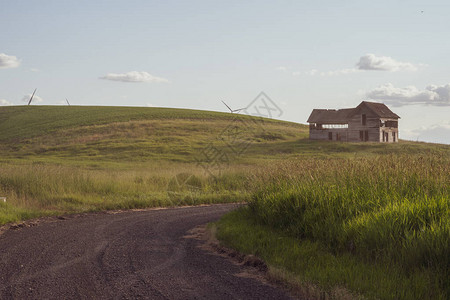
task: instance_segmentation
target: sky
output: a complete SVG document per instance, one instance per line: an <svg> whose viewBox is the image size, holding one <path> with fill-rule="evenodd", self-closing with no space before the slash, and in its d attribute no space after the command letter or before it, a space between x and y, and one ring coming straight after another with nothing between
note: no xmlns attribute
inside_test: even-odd
<svg viewBox="0 0 450 300"><path fill-rule="evenodd" d="M450 48L449 29L450 1L284 1L161 1L78 1L46 1L0 0L0 105L25 105L36 87L32 105L66 105L66 97L72 105L97 105L170 107L220 111L228 111L221 101L234 108L246 107L262 90L283 112L277 119L305 123L313 108L339 108L356 107L362 100L386 103L399 117L399 138L450 144Z"/></svg>

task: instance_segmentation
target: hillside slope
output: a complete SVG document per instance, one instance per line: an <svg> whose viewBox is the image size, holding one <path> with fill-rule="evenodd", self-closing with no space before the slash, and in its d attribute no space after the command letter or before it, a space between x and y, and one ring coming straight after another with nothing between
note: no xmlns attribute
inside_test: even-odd
<svg viewBox="0 0 450 300"><path fill-rule="evenodd" d="M5 106L0 108L0 140L12 138L20 138L31 137L70 128L84 126L104 124L115 122L122 122L142 120L193 119L231 119L230 115L225 113L200 111L183 109L163 108L127 107L85 106Z"/></svg>
<svg viewBox="0 0 450 300"><path fill-rule="evenodd" d="M226 113L164 108L98 107L82 107L35 106L31 107L0 107L0 135L2 159L19 159L45 162L72 163L78 164L103 161L126 162L164 161L191 162L195 160L195 155L212 142L218 147L225 148L227 143L223 143L224 139L230 139L231 135L247 145L253 144L257 153L259 148L269 146L271 152L288 151L292 143L306 136L306 126L294 123L265 119L261 122L255 123L255 118Z"/></svg>

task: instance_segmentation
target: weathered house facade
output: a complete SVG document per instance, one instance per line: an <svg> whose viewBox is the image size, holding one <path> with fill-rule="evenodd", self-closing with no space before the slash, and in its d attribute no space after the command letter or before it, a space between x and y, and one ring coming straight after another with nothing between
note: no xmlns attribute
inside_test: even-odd
<svg viewBox="0 0 450 300"><path fill-rule="evenodd" d="M385 104L364 101L354 108L334 110L332 109L314 109L308 119L309 127L309 139L316 140L344 141L351 142L363 142L367 141L372 142L398 142L398 122L399 116L391 111Z"/></svg>

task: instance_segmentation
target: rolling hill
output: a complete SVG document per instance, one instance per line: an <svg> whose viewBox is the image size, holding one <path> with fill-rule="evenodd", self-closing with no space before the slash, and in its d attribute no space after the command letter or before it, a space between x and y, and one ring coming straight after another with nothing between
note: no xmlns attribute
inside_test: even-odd
<svg viewBox="0 0 450 300"><path fill-rule="evenodd" d="M291 152L293 142L306 137L307 126L298 124L266 119L263 125L246 122L253 119L242 115L236 121L236 114L178 109L156 108L106 107L91 107L23 106L21 107L0 107L0 135L2 159L30 160L34 161L79 164L93 162L97 163L108 162L121 163L159 161L193 162L196 154L209 143L215 143L219 147L223 147L218 141L225 135L234 130L233 134L253 145L255 154L267 147L269 152Z"/></svg>

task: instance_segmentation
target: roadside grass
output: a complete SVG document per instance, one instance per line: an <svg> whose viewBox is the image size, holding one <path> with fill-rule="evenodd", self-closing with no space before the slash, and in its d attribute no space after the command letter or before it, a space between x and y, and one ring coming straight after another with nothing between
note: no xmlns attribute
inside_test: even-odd
<svg viewBox="0 0 450 300"><path fill-rule="evenodd" d="M446 299L450 294L450 188L450 155L445 152L425 155L403 154L354 158L342 158L289 160L259 170L253 174L252 194L247 209L235 214L233 221L224 221L218 228L218 234L226 244L253 254L266 253L261 257L273 263L323 286L338 285L374 298L389 299ZM278 249L278 242L264 240L264 235L254 228L262 228L261 232L271 232L281 240L285 237L302 245L298 251L307 258L327 267L333 266L339 261L339 269L323 270L321 275L309 275L307 265L290 269L289 264L294 263L294 255L287 248ZM328 255L314 256L303 248L313 245L317 251ZM253 239L237 238L240 229L242 235L257 236ZM226 231L234 229L233 237L227 237ZM373 278L364 273L374 273Z"/></svg>
<svg viewBox="0 0 450 300"><path fill-rule="evenodd" d="M24 220L36 218L51 215L57 214L57 212L47 211L36 209L37 208L31 209L26 209L7 203L0 202L0 225L8 223L12 223L19 222Z"/></svg>
<svg viewBox="0 0 450 300"><path fill-rule="evenodd" d="M104 210L145 208L152 207L221 203L248 201L248 193L245 189L245 184L242 178L246 177L241 169L235 168L227 174L216 179L205 175L199 167L180 167L169 169L153 169L137 171L133 170L88 170L78 167L37 164L16 165L0 164L0 194L7 199L7 203L0 207L0 224L36 217L40 215L73 213ZM187 185L187 188L175 186L171 187L171 182L180 172L188 175L196 179L196 185Z"/></svg>
<svg viewBox="0 0 450 300"><path fill-rule="evenodd" d="M216 236L225 245L246 254L253 254L264 260L269 266L268 276L285 282L291 287L293 291L308 299L448 299L447 295L435 273L427 269L421 269L413 272L405 271L402 266L380 263L373 263L363 261L349 253L341 253L335 254L319 242L291 237L284 232L263 224L255 217L249 208L242 208L228 214L215 224L217 228Z"/></svg>

